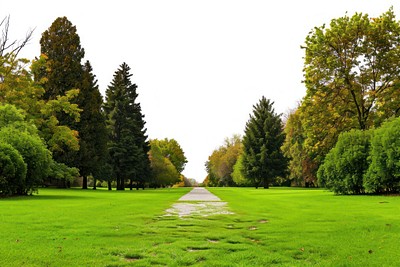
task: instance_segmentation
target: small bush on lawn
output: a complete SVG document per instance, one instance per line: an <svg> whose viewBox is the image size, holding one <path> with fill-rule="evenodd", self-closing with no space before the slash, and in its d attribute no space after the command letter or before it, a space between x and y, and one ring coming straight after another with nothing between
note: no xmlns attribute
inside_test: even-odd
<svg viewBox="0 0 400 267"><path fill-rule="evenodd" d="M368 158L370 145L371 131L351 130L352 131L341 133L335 146L327 155L323 164L319 169L317 174L319 183L338 194L360 194L365 192L363 184L363 178L368 168Z"/></svg>
<svg viewBox="0 0 400 267"><path fill-rule="evenodd" d="M18 151L10 145L2 142L0 142L0 195L12 195L20 193L24 188L24 184L27 172L27 168L22 157Z"/></svg>
<svg viewBox="0 0 400 267"><path fill-rule="evenodd" d="M400 116L385 123L373 133L374 135L371 141L371 148L370 157L371 163L367 172L364 183L366 188L370 191L378 193L396 193L400 191Z"/></svg>

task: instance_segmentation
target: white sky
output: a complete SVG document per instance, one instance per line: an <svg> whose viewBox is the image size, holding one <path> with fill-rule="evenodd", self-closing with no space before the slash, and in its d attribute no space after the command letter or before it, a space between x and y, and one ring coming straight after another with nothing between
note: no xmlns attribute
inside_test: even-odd
<svg viewBox="0 0 400 267"><path fill-rule="evenodd" d="M279 113L284 113L295 106L306 93L302 83L303 51L300 47L311 28L327 24L333 19L356 12L367 13L371 16L377 16L388 10L391 5L400 20L398 1L374 0L304 0L300 1L204 0L193 1L189 0L95 1L70 0L66 1L22 0L18 1L2 0L0 7L0 18L11 15L10 33L12 39L22 39L29 28L36 28L31 44L23 50L21 56L32 59L40 53L39 41L42 34L58 16L66 16L76 27L86 53L85 59L90 60L103 95L119 65L124 61L131 67L132 81L138 85L139 100L145 117L149 138L174 138L180 143L189 162L184 172L187 177L202 181L206 175L204 164L213 150L222 144L225 137L230 137L234 134L242 134L252 108L263 95L275 102L275 110Z"/></svg>

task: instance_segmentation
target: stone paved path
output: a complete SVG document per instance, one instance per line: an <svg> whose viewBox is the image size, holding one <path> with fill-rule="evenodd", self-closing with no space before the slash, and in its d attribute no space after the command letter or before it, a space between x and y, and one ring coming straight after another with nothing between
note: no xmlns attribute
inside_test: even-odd
<svg viewBox="0 0 400 267"><path fill-rule="evenodd" d="M194 187L190 192L180 198L179 201L221 201L221 199L208 191L207 189L200 187Z"/></svg>
<svg viewBox="0 0 400 267"><path fill-rule="evenodd" d="M170 216L177 215L182 218L183 217L195 215L200 216L208 216L218 214L234 214L227 209L227 203L221 201L221 199L216 196L208 191L207 189L199 187L195 187L188 193L180 198L178 202L176 203L170 208L166 210L166 216Z"/></svg>

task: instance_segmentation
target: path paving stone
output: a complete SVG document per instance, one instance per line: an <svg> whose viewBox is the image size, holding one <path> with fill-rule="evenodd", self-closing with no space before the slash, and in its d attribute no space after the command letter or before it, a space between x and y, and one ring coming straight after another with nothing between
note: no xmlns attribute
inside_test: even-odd
<svg viewBox="0 0 400 267"><path fill-rule="evenodd" d="M206 189L201 187L194 187L190 192L180 198L179 201L221 201L221 199L210 192Z"/></svg>
<svg viewBox="0 0 400 267"><path fill-rule="evenodd" d="M199 187L195 187L188 193L180 198L178 202L172 205L172 207L166 210L165 216L174 216L178 215L180 218L194 215L206 217L207 216L219 214L234 214L227 209L227 203L221 201L221 199L210 192L207 189Z"/></svg>

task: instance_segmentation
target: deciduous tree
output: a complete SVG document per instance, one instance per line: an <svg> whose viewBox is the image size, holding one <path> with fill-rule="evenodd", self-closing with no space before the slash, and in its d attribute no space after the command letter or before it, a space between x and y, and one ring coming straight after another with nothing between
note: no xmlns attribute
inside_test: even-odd
<svg viewBox="0 0 400 267"><path fill-rule="evenodd" d="M352 129L368 129L374 126L378 127L382 121L392 116L398 116L400 111L400 99L399 95L400 75L400 24L396 19L392 7L386 12L374 19L365 14L357 13L351 17L347 16L332 20L329 26L316 27L310 32L305 41L304 82L307 88L307 93L300 107L304 115L303 126L307 137L304 146L312 160L318 165L322 162L324 157L335 144L340 133Z"/></svg>

